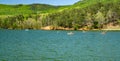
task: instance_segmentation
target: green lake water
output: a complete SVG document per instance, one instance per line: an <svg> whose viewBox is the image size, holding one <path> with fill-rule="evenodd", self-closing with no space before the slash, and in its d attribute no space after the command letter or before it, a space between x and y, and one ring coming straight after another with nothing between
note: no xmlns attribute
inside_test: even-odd
<svg viewBox="0 0 120 61"><path fill-rule="evenodd" d="M27 31L23 30L0 30L0 61L120 61L120 32L118 31L110 31L105 34L101 34L101 31L88 31L84 33L85 32L79 31L72 31L75 34L71 35L66 34L71 31L60 31L61 30L55 31L51 31L35 30L31 30Z"/></svg>

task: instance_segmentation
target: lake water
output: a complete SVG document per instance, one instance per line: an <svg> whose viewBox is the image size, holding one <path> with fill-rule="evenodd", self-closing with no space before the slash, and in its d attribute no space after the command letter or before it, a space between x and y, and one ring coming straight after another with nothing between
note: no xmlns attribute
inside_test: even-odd
<svg viewBox="0 0 120 61"><path fill-rule="evenodd" d="M27 31L23 30L0 30L0 61L120 61L120 32L118 31L110 31L105 34L101 34L101 31L90 31L83 33L85 32L79 31L72 31L75 34L71 35L66 34L71 31L52 31L35 30L31 30Z"/></svg>

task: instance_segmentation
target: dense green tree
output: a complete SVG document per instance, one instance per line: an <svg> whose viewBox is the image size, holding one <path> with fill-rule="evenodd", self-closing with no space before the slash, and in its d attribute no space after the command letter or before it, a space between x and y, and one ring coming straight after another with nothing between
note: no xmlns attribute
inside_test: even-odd
<svg viewBox="0 0 120 61"><path fill-rule="evenodd" d="M91 29L93 25L93 15L91 13L87 13L87 15L85 17L85 22L88 28Z"/></svg>
<svg viewBox="0 0 120 61"><path fill-rule="evenodd" d="M105 22L105 18L103 13L99 11L98 11L95 16L95 21L98 22L98 28L102 28L102 27Z"/></svg>
<svg viewBox="0 0 120 61"><path fill-rule="evenodd" d="M110 9L107 13L106 18L107 16L107 21L108 23L112 22L112 23L116 24L119 19L119 18L116 12L114 12L111 10Z"/></svg>

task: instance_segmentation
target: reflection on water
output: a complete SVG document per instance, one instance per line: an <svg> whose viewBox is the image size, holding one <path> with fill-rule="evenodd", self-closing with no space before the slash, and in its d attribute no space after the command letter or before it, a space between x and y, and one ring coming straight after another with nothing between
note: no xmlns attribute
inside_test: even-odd
<svg viewBox="0 0 120 61"><path fill-rule="evenodd" d="M66 34L71 31L51 31L34 30L30 30L26 32L27 31L21 30L0 30L0 61L120 61L120 36L120 32L107 32L106 34L102 35L101 32L97 31L89 31L84 33L81 31L72 31L75 34L71 35Z"/></svg>

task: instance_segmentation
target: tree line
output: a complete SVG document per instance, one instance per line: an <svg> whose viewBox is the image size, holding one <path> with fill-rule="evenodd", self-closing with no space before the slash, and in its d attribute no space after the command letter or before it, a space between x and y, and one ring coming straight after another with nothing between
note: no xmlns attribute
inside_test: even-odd
<svg viewBox="0 0 120 61"><path fill-rule="evenodd" d="M108 25L106 24L112 23L113 26L118 25L120 25L120 4L119 2L113 3L115 2L103 3L97 2L99 3L95 4L82 8L71 8L63 10L63 11L45 14L30 14L26 16L24 15L20 15L8 16L4 18L2 17L0 17L0 28L11 29L41 29L41 27L50 26L51 26L55 29L58 29L59 27L70 28L74 28L72 29L77 30L81 28L94 29L101 29L106 27Z"/></svg>

